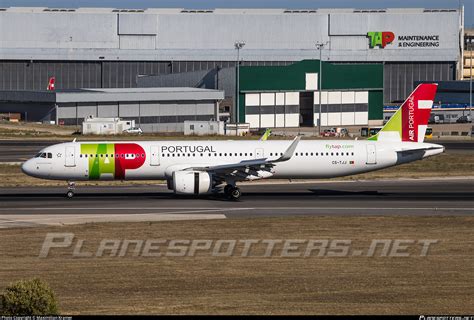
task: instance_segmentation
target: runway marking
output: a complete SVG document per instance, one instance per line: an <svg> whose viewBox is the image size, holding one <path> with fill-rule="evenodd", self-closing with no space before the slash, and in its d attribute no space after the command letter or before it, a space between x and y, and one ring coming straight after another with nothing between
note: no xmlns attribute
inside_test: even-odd
<svg viewBox="0 0 474 320"><path fill-rule="evenodd" d="M20 207L16 207L14 208L0 208L0 211L8 211L6 210L19 211L24 210L35 211L52 210L50 211L67 210L83 211L88 210L186 210L182 212L191 212L190 210L232 211L239 210L245 211L246 210L446 210L469 211L474 211L474 208L454 207L241 207L243 208L235 207L224 208L206 207L191 208L189 207L166 207L162 208L150 207L53 207L36 208Z"/></svg>
<svg viewBox="0 0 474 320"><path fill-rule="evenodd" d="M32 226L27 224L42 225L51 225L80 224L98 222L145 222L150 221L154 222L159 221L175 221L196 220L225 219L228 217L224 214L211 213L219 210L192 210L184 212L180 211L174 212L157 213L135 214L132 215L128 214L106 215L108 214L96 215L59 215L55 216L47 215L31 217L31 215L15 215L9 220L4 220L0 221L0 229L10 228L12 225L25 226ZM206 213L204 214L195 214L197 213Z"/></svg>

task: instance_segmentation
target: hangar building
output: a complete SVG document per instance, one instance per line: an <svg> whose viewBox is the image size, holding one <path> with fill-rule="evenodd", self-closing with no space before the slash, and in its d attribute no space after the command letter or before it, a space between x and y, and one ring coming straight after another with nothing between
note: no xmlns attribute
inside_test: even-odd
<svg viewBox="0 0 474 320"><path fill-rule="evenodd" d="M371 86L364 88L350 86L343 76L339 76L340 84L325 86L323 77L322 90L341 92L341 105L343 92L366 89L370 98L375 89L381 90L382 97L368 111L368 120L381 121L383 103L400 102L412 90L414 81L457 80L463 72L463 9L378 9L374 10L342 9L293 10L281 9L217 9L207 10L171 9L55 8L12 8L0 8L0 90L44 90L50 76L56 76L56 89L99 88L133 88L138 86L140 76L151 75L159 77L180 74L173 86L182 87L188 74L203 71L206 76L210 71L235 67L238 53L241 59L242 73L239 83L242 106L239 117L241 121L252 91L262 91L265 86L249 81L251 74L262 74L262 67L267 67L269 77L274 72L281 74L277 67L298 66L300 61L320 59L315 43L325 44L321 54L323 61L334 65L375 64L381 68L382 84L377 88ZM226 102L235 117L235 90L225 90ZM301 64L309 68L298 73L298 77L318 72L314 62ZM296 89L314 97L319 88L307 89L300 86ZM234 49L236 41L242 41L246 44L239 50ZM339 101L336 95L328 93L329 101ZM279 88L280 92L293 92L295 88ZM280 123L275 112L274 125ZM248 104L250 115L255 106ZM300 94L299 104L305 101ZM304 118L302 123L312 123ZM274 103L281 100L281 93ZM263 103L269 103L264 95ZM198 81L191 86L200 86ZM366 76L362 70L360 76Z"/></svg>
<svg viewBox="0 0 474 320"><path fill-rule="evenodd" d="M81 125L84 119L89 117L114 118L119 117L125 120L135 120L135 124L139 126L145 132L169 132L184 131L184 121L188 120L197 121L207 121L219 118L218 102L225 96L222 91L193 88L120 88L118 89L65 89L54 91L0 91L0 110L10 109L21 113L30 120L39 121L54 121L59 124L70 125Z"/></svg>

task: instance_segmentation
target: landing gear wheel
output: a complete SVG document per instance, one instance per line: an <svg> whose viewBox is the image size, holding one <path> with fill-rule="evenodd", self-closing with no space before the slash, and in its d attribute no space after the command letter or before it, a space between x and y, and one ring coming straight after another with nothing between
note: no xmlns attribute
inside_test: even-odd
<svg viewBox="0 0 474 320"><path fill-rule="evenodd" d="M71 181L68 181L68 190L66 194L67 198L72 198L74 195L75 186L75 182Z"/></svg>
<svg viewBox="0 0 474 320"><path fill-rule="evenodd" d="M239 188L237 187L232 187L232 189L230 189L229 196L230 199L233 200L238 200L241 196L242 194Z"/></svg>
<svg viewBox="0 0 474 320"><path fill-rule="evenodd" d="M232 188L233 188L233 186L229 184L227 184L224 188L224 194L227 196L229 196Z"/></svg>

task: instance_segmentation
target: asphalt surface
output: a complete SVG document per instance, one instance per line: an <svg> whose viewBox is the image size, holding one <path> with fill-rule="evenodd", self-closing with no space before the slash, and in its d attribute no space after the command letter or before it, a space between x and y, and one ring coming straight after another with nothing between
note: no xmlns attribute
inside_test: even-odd
<svg viewBox="0 0 474 320"><path fill-rule="evenodd" d="M66 188L51 187L25 188L0 188L0 222L12 215L96 215L113 216L119 214L133 215L154 214L223 214L226 218L270 216L318 215L474 215L474 179L443 179L441 180L397 180L371 181L270 184L246 184L241 186L243 194L239 201L230 201L219 195L199 198L176 196L163 185L122 187L77 187L75 198L69 199L65 197Z"/></svg>
<svg viewBox="0 0 474 320"><path fill-rule="evenodd" d="M18 140L0 140L0 162L22 162L34 156L38 151L47 146L57 143L61 143L61 141L50 142L46 141ZM433 143L443 144L446 148L446 152L474 152L474 143L468 140L466 141L438 141L433 140Z"/></svg>

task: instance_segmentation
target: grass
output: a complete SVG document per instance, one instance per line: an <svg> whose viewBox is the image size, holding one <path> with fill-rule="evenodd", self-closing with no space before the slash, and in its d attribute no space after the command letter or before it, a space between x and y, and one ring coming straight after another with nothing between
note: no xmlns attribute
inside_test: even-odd
<svg viewBox="0 0 474 320"><path fill-rule="evenodd" d="M396 178L412 178L437 177L472 176L474 172L474 154L470 153L446 153L419 161L382 170L363 174L333 179L334 180L358 180L373 179ZM0 164L0 187L39 186L65 186L65 181L55 181L39 179L28 176L22 173L19 165L14 165ZM121 186L135 184L154 184L161 183L164 181L148 180L143 181L99 181L79 182L80 185L100 185Z"/></svg>
<svg viewBox="0 0 474 320"><path fill-rule="evenodd" d="M38 276L49 283L57 295L61 311L66 314L353 314L473 314L474 286L472 280L474 273L474 238L473 234L474 218L470 217L292 217L148 223L112 223L26 229L8 229L0 231L0 292L12 281ZM352 240L354 248L368 249L371 239L439 239L438 243L432 247L427 257L420 257L418 253L410 257L333 257L283 258L276 254L270 258L254 257L211 257L209 253L201 253L193 257L134 257L130 254L123 257L71 258L72 248L54 249L49 258L41 259L37 257L47 232L73 232L77 239L85 240L83 251L94 251L102 239L343 239ZM281 246L277 245L275 252L281 252Z"/></svg>

